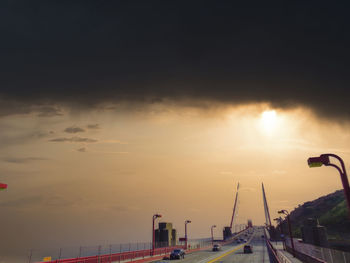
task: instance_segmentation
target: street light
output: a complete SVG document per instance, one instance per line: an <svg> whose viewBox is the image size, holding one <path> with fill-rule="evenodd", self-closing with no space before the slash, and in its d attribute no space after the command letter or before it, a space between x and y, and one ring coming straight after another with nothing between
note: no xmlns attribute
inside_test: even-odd
<svg viewBox="0 0 350 263"><path fill-rule="evenodd" d="M310 157L308 160L308 164L310 168L315 167L319 167L323 165L327 166L331 166L337 169L340 174L344 191L347 202L349 216L350 218L350 188L344 163L342 159L338 156L334 154L322 154L318 157ZM338 166L334 164L330 163L330 161L329 157L333 157L337 159L340 163L341 164L341 168Z"/></svg>
<svg viewBox="0 0 350 263"><path fill-rule="evenodd" d="M192 222L190 220L186 220L185 223L185 246L187 250L187 224Z"/></svg>
<svg viewBox="0 0 350 263"><path fill-rule="evenodd" d="M159 214L155 214L153 215L152 226L152 256L154 255L155 245L155 219L162 217L163 216Z"/></svg>
<svg viewBox="0 0 350 263"><path fill-rule="evenodd" d="M0 183L0 190L4 190L7 189L8 185L6 184Z"/></svg>
<svg viewBox="0 0 350 263"><path fill-rule="evenodd" d="M290 216L288 211L286 210L282 210L278 211L279 214L283 214L286 215L287 220L288 224L290 239L291 239L292 249L293 257L295 257L295 251L293 238L291 225L290 220Z"/></svg>
<svg viewBox="0 0 350 263"><path fill-rule="evenodd" d="M283 237L282 242L283 248L285 251L285 246L284 241L285 243L284 235L283 231L282 222L283 221L281 217L273 219L277 222L278 222L280 229L282 239Z"/></svg>
<svg viewBox="0 0 350 263"><path fill-rule="evenodd" d="M273 219L276 221L280 228L281 234L283 234L282 221L284 220L280 217L278 218Z"/></svg>
<svg viewBox="0 0 350 263"><path fill-rule="evenodd" d="M213 235L213 228L217 227L215 226L217 225L212 225L211 228L212 244L213 244L214 240Z"/></svg>

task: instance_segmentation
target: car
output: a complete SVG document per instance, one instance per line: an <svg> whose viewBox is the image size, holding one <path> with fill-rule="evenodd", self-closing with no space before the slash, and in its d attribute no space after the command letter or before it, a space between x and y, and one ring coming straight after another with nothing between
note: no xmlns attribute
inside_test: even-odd
<svg viewBox="0 0 350 263"><path fill-rule="evenodd" d="M185 251L182 249L175 249L171 252L170 257L170 259L181 259L182 257L182 260L185 256Z"/></svg>
<svg viewBox="0 0 350 263"><path fill-rule="evenodd" d="M245 245L244 248L244 254L251 253L253 253L253 250L251 245Z"/></svg>
<svg viewBox="0 0 350 263"><path fill-rule="evenodd" d="M214 244L212 250L213 251L220 251L221 250L221 246L218 244Z"/></svg>

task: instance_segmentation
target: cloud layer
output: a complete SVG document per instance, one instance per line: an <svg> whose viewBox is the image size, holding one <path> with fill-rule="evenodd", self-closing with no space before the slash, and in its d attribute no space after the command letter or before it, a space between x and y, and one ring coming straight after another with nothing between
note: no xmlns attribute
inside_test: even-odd
<svg viewBox="0 0 350 263"><path fill-rule="evenodd" d="M93 143L99 141L95 139L81 137L75 136L73 137L61 137L48 140L51 142L62 142L79 143Z"/></svg>
<svg viewBox="0 0 350 263"><path fill-rule="evenodd" d="M32 162L35 161L41 161L48 160L48 158L36 157L7 157L2 159L4 162L13 163L19 164Z"/></svg>
<svg viewBox="0 0 350 263"><path fill-rule="evenodd" d="M84 132L86 131L82 128L73 126L71 127L67 127L64 131L64 132L69 133L75 133Z"/></svg>
<svg viewBox="0 0 350 263"><path fill-rule="evenodd" d="M310 107L323 117L350 119L350 108L348 104L350 79L348 69L350 39L347 32L350 22L346 7L321 1L283 3L271 6L264 4L238 4L230 2L215 3L211 1L191 2L144 1L62 2L32 1L30 5L23 1L11 1L3 4L0 13L2 27L1 56L1 88L0 92L1 104L7 103L7 107L0 107L0 115L28 112L35 105L64 105L73 108L92 108L104 103L134 102L132 105L160 102L165 100L232 104L266 102L278 107L292 107L298 105ZM60 111L52 107L42 109L41 116L60 115Z"/></svg>

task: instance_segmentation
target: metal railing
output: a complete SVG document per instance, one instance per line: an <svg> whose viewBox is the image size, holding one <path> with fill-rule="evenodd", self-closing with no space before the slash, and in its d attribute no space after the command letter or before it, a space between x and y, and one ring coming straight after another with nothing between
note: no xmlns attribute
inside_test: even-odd
<svg viewBox="0 0 350 263"><path fill-rule="evenodd" d="M298 240L294 239L295 250L299 253L303 254L316 259L320 262L335 263L350 263L350 254L349 252L345 252L338 250L316 246L309 244L301 242L298 242ZM286 245L288 250L291 250L290 245L291 247L291 241L287 237L286 241Z"/></svg>
<svg viewBox="0 0 350 263"><path fill-rule="evenodd" d="M92 263L115 262L140 258L140 259L152 256L152 242L143 242L141 243L135 243L113 244L107 245L85 246L66 247L50 249L34 249L30 250L26 263L44 262L67 263ZM188 252L210 247L212 244L211 238L203 238L201 239L188 239L187 248L185 248L185 242L179 242L174 246L168 246L168 243L157 243L153 255L166 255L170 253L173 248L182 248L187 249ZM225 244L233 242L234 238L242 234L246 230L242 230L230 239L220 243Z"/></svg>
<svg viewBox="0 0 350 263"><path fill-rule="evenodd" d="M34 249L30 250L27 263L30 263L47 261L48 262L52 261L65 262L66 259L84 259L84 261L77 261L80 262L87 262L86 260L93 257L101 258L105 259L107 255L113 255L113 260L116 261L133 258L150 256L152 248L152 243L148 242L138 243L115 244L105 245L89 246L71 247L67 247L51 249L48 248L44 249ZM168 243L158 244L154 252L158 254L168 253L167 248L169 248ZM183 247L183 244L179 244L179 247ZM173 248L174 246L170 247Z"/></svg>
<svg viewBox="0 0 350 263"><path fill-rule="evenodd" d="M103 263L101 262L121 261L131 259L150 257L152 254L152 242L143 242L141 243L133 243L115 244L105 245L87 246L65 247L60 248L32 249L29 251L27 263L43 262L66 262L64 263L72 262L91 263L96 262ZM168 246L168 243L157 243L153 255L165 255L171 252L172 249L177 248L185 248L185 242L179 242L174 246ZM195 250L212 245L211 244L211 238L205 238L201 239L190 239L188 242L187 251Z"/></svg>
<svg viewBox="0 0 350 263"><path fill-rule="evenodd" d="M268 230L265 228L264 227L265 238L267 249L269 256L271 262L276 263L288 263L290 262L285 262L281 261L281 260L278 256L278 251L274 248L269 239L270 239L270 236Z"/></svg>

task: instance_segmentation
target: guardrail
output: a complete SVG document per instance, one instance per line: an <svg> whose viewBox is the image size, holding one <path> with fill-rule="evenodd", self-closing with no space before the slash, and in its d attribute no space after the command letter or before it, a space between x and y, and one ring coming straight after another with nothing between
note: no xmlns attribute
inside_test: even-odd
<svg viewBox="0 0 350 263"><path fill-rule="evenodd" d="M235 234L235 235L228 239L220 242L223 246L224 245L234 242L235 238L236 238L241 235L241 234L249 229L250 228L245 228L247 229L244 229L236 233Z"/></svg>
<svg viewBox="0 0 350 263"><path fill-rule="evenodd" d="M128 260L140 259L153 256L165 255L169 253L176 248L185 248L182 246L171 246L173 247L156 248L152 254L152 249L143 250L126 252L111 254L98 255L94 256L82 257L66 259L60 259L49 261L43 261L46 263L105 263L118 262Z"/></svg>
<svg viewBox="0 0 350 263"><path fill-rule="evenodd" d="M296 254L297 257L304 262L319 263L350 263L350 253L332 249L328 248L321 247L310 244L299 242L294 238L294 242ZM287 251L292 251L290 239L286 239Z"/></svg>
<svg viewBox="0 0 350 263"><path fill-rule="evenodd" d="M276 252L277 256L280 261L280 262L285 263L292 263L292 261L287 258L281 251L276 250Z"/></svg>
<svg viewBox="0 0 350 263"><path fill-rule="evenodd" d="M327 263L327 262L323 260L312 256L307 254L305 254L295 249L294 254L295 252L295 257L302 261L302 262L309 263ZM286 251L292 254L293 252L292 248L288 246L286 246ZM337 261L333 263L341 263Z"/></svg>
<svg viewBox="0 0 350 263"><path fill-rule="evenodd" d="M265 238L267 248L269 255L270 261L272 261L274 263L289 263L291 262L283 261L279 258L277 253L278 251L273 247L271 243L268 239L269 238Z"/></svg>
<svg viewBox="0 0 350 263"><path fill-rule="evenodd" d="M72 248L60 249L56 251L46 252L45 255L52 254L56 255L53 259L50 257L45 257L39 256L40 260L36 260L38 257L33 258L33 250L30 254L28 262L31 263L35 262L56 263L102 263L119 262L127 260L133 261L135 260L150 259L150 260L157 256L168 255L173 249L178 248L184 249L189 253L209 248L213 245L211 239L200 239L196 240L189 240L187 249L184 244L182 244L176 246L155 248L153 255L152 254L151 244L147 243L116 245L103 246L81 247L77 249ZM218 242L223 245L234 242L236 238L243 234L248 229L245 229L232 236L229 240ZM71 252L67 254L76 253L77 257L71 257L63 256L64 251Z"/></svg>

